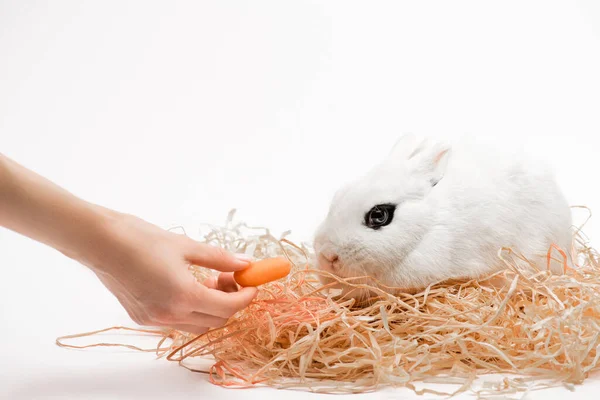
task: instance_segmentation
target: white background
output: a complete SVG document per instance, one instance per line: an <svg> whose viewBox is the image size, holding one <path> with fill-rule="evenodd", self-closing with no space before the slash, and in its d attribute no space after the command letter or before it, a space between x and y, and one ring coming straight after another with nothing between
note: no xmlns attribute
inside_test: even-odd
<svg viewBox="0 0 600 400"><path fill-rule="evenodd" d="M192 229L203 222L222 223L230 208L239 208L239 218L280 231L293 229L293 239L308 241L338 185L379 161L400 133L455 135L466 133L502 139L531 148L551 158L570 202L600 209L597 175L598 151L594 144L600 132L600 3L593 1L414 2L286 1L0 1L0 151L88 200L134 214L165 227L181 224ZM51 249L0 229L0 398L20 399L71 398L98 399L211 398L266 398L284 395L274 390L229 391L209 385L203 377L146 354L63 350L53 344L57 336L131 322L109 292L88 271ZM577 391L584 398L598 392L600 381L592 379ZM369 398L411 397L405 389L365 395ZM560 390L533 394L531 398L566 394ZM587 231L593 241L600 233L592 224ZM304 398L305 393L285 393L287 397Z"/></svg>

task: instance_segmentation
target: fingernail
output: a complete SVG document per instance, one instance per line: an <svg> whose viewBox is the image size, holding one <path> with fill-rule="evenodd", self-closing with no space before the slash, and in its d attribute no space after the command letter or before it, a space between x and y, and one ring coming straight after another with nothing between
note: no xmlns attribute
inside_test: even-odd
<svg viewBox="0 0 600 400"><path fill-rule="evenodd" d="M210 277L205 280L205 286L212 288L216 288L217 286L217 282L218 282L216 277Z"/></svg>
<svg viewBox="0 0 600 400"><path fill-rule="evenodd" d="M235 258L236 258L241 261L244 262L248 263L252 261L252 257L248 255L241 253L237 253L239 254L234 254Z"/></svg>

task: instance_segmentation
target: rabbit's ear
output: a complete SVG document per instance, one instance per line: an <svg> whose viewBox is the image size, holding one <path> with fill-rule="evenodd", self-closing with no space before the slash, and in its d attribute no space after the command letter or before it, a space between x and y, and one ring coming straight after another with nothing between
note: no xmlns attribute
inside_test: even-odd
<svg viewBox="0 0 600 400"><path fill-rule="evenodd" d="M424 140L423 138L420 138L413 134L405 134L398 139L394 145L387 159L392 162L404 162L410 159L421 150Z"/></svg>
<svg viewBox="0 0 600 400"><path fill-rule="evenodd" d="M447 169L448 162L451 154L451 147L444 143L434 142L432 143L427 143L410 161L413 171L429 180L434 187L443 177Z"/></svg>
<svg viewBox="0 0 600 400"><path fill-rule="evenodd" d="M446 170L448 161L451 151L451 147L447 144L426 138L421 138L411 134L407 134L400 137L393 147L388 159L388 163L403 165L409 168L411 172L422 176L431 181L432 185L437 184L442 178Z"/></svg>

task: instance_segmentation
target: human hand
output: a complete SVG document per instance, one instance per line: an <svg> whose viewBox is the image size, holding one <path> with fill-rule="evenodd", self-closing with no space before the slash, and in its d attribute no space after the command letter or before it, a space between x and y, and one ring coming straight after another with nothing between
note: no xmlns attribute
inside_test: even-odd
<svg viewBox="0 0 600 400"><path fill-rule="evenodd" d="M136 217L120 213L86 202L41 176L0 154L0 225L54 248L69 257L91 268L123 306L133 320L141 325L164 326L199 334L222 325L236 312L248 306L257 293L255 287L239 290L231 272L250 266L248 261L241 260L220 249L196 242L187 237L166 231ZM209 278L203 284L198 282L189 269L190 263L223 272L216 278Z"/></svg>
<svg viewBox="0 0 600 400"><path fill-rule="evenodd" d="M247 267L249 261L235 256L219 248L197 242L185 236L166 231L141 219L109 210L102 210L107 218L100 241L79 260L90 267L109 290L113 293L132 319L140 325L169 327L196 334L202 334L210 328L223 326L233 314L249 305L257 293L256 288L244 288L239 291L232 272ZM203 283L198 282L189 269L190 263L222 272L218 276L209 278Z"/></svg>

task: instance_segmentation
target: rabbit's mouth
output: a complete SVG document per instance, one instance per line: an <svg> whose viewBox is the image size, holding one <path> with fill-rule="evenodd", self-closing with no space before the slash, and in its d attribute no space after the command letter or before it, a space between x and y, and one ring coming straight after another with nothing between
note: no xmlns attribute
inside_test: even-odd
<svg viewBox="0 0 600 400"><path fill-rule="evenodd" d="M335 273L339 270L341 265L340 261L339 256L335 255L327 255L322 252L319 252L317 261L319 268L328 272Z"/></svg>
<svg viewBox="0 0 600 400"><path fill-rule="evenodd" d="M376 268L377 263L377 257L367 248L359 244L355 243L351 245L339 246L329 242L315 242L315 262L317 269L331 274L343 279L347 279L352 278L355 283L361 278L370 278L381 279L383 276L381 268Z"/></svg>
<svg viewBox="0 0 600 400"><path fill-rule="evenodd" d="M343 279L354 278L359 278L361 277L366 278L372 275L365 266L360 263L343 260L340 256L335 255L335 256L328 257L322 253L319 253L317 257L317 268L322 271L330 273Z"/></svg>

